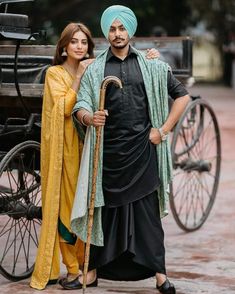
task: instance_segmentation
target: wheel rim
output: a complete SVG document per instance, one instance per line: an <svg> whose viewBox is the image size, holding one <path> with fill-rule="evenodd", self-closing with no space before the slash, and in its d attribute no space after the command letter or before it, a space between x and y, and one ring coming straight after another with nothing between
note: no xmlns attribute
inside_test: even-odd
<svg viewBox="0 0 235 294"><path fill-rule="evenodd" d="M214 202L218 186L220 169L221 154L220 135L217 121L213 111L209 105L200 98L190 104L182 116L174 132L172 142L172 154L174 173L170 203L174 218L179 226L186 231L192 231L200 228L207 218L210 212Z"/></svg>
<svg viewBox="0 0 235 294"><path fill-rule="evenodd" d="M2 160L0 166L0 238L2 245L0 249L0 272L7 278L14 281L29 277L32 272L34 264L36 252L38 245L38 236L41 224L41 197L40 168L39 164L40 160L40 148L39 143L32 141L27 141L15 146Z"/></svg>

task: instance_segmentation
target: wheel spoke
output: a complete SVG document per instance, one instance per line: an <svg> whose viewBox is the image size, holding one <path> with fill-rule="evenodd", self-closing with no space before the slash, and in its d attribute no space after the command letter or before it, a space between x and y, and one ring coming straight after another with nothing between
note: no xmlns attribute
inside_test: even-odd
<svg viewBox="0 0 235 294"><path fill-rule="evenodd" d="M188 108L181 118L174 131L172 138L172 153L174 172L174 178L172 186L172 194L170 198L170 203L174 218L179 226L186 231L194 230L200 227L205 221L210 211L215 198L218 185L219 172L220 168L220 138L218 126L214 113L208 104L202 100L198 99L190 104Z"/></svg>
<svg viewBox="0 0 235 294"><path fill-rule="evenodd" d="M39 240L38 236L41 223L39 212L41 205L41 189L39 165L40 155L40 149L38 143L31 141L26 141L16 146L6 154L0 163L0 236L3 239L4 245L0 250L0 261L1 273L7 278L14 281L29 277L32 272L35 259L35 255Z"/></svg>
<svg viewBox="0 0 235 294"><path fill-rule="evenodd" d="M3 261L5 256L9 249L6 248L8 248L8 244L9 242L12 229L16 226L12 225L11 225L10 229L6 232L8 232L8 236L7 237L5 246L2 256L1 261L1 265ZM15 220L12 220L12 224L14 221ZM11 247L10 245L9 248Z"/></svg>

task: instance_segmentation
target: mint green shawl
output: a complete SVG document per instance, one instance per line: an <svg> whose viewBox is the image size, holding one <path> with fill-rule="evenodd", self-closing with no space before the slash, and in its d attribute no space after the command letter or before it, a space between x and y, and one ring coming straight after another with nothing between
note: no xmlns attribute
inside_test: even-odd
<svg viewBox="0 0 235 294"><path fill-rule="evenodd" d="M88 204L91 192L93 157L95 142L95 127L88 127L85 135L83 127L79 124L74 115L73 116L74 123L81 138L85 139L75 198L71 218L71 227L74 233L82 240L86 243L87 237ZM143 77L149 105L149 114L152 126L157 129L164 123L168 115L168 102L167 79L167 74L169 65L157 59L146 59L144 54L135 49ZM100 88L104 75L105 62L108 50L104 50L87 69L82 79L76 103L73 110L73 114L81 108L85 109L92 113L98 109ZM168 214L167 206L169 190L169 184L172 178L172 164L169 139L156 146L156 150L158 159L158 167L161 184L158 191L160 214L162 217ZM97 246L103 246L103 236L101 218L101 209L104 204L104 200L102 188L103 143L102 142L97 180L94 219L91 243Z"/></svg>

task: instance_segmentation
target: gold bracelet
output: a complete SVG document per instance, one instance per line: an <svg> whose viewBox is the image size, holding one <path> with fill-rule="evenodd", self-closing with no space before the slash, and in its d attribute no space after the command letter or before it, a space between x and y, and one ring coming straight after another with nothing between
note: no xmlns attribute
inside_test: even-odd
<svg viewBox="0 0 235 294"><path fill-rule="evenodd" d="M86 115L89 115L87 112L83 114L81 118L81 121L82 125L86 126L90 126L89 125L85 123L84 119ZM91 120L90 121L91 123Z"/></svg>
<svg viewBox="0 0 235 294"><path fill-rule="evenodd" d="M87 114L88 113L84 113L81 118L81 124L85 126L87 126L84 121L84 119Z"/></svg>

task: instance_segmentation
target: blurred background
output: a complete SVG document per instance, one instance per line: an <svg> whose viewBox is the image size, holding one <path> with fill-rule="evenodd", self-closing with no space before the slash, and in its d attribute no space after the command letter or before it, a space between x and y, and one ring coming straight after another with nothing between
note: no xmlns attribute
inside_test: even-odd
<svg viewBox="0 0 235 294"><path fill-rule="evenodd" d="M90 28L94 37L103 37L101 32L99 23L101 15L104 9L110 5L117 4L125 5L129 7L135 12L138 19L138 28L135 36L147 37L148 36L190 36L194 39L193 62L193 74L197 81L206 82L220 82L235 89L235 4L235 0L180 0L176 1L168 0L127 0L123 1L93 0L35 0L34 2L20 3L9 5L8 12L25 14L29 15L32 29L34 31L41 30L45 30L47 37L42 44L55 44L63 28L70 22L83 22Z"/></svg>

